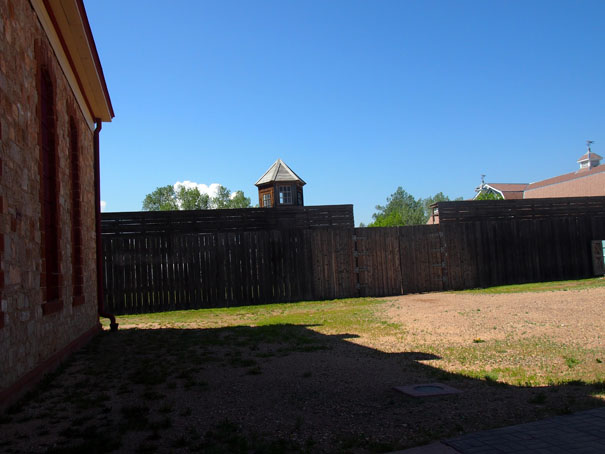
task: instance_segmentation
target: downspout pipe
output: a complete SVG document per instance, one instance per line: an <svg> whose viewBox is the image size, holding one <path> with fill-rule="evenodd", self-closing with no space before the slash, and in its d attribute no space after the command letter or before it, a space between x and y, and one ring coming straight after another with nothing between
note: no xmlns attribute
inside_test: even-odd
<svg viewBox="0 0 605 454"><path fill-rule="evenodd" d="M97 288L98 316L110 319L110 327L111 331L117 331L118 325L114 315L105 311L104 306L103 277L103 250L101 232L101 204L100 181L100 154L99 135L102 128L102 123L100 119L95 119L95 128L93 136L94 162L95 196L95 213L96 235L96 246Z"/></svg>

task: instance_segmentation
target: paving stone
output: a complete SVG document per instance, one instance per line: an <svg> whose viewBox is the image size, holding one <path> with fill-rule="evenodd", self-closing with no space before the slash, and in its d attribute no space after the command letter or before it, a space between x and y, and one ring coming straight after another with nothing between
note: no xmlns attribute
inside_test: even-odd
<svg viewBox="0 0 605 454"><path fill-rule="evenodd" d="M585 448L576 448L568 452L575 454L603 454L603 452L602 448L587 447Z"/></svg>
<svg viewBox="0 0 605 454"><path fill-rule="evenodd" d="M463 451L463 454L487 454L491 453L498 454L504 454L507 452L506 450L497 448L497 450L489 446L481 446L472 448Z"/></svg>
<svg viewBox="0 0 605 454"><path fill-rule="evenodd" d="M448 440L447 444L459 450L465 450L470 449L476 447L483 446L483 443L480 442L474 439L466 439L464 440Z"/></svg>
<svg viewBox="0 0 605 454"><path fill-rule="evenodd" d="M591 414L591 416L601 419L605 419L605 412L604 412L600 409L593 409L595 410L591 410L587 411Z"/></svg>
<svg viewBox="0 0 605 454"><path fill-rule="evenodd" d="M496 453L519 454L605 454L605 407L569 415L559 416L540 421L470 434L443 442L464 454L487 454Z"/></svg>

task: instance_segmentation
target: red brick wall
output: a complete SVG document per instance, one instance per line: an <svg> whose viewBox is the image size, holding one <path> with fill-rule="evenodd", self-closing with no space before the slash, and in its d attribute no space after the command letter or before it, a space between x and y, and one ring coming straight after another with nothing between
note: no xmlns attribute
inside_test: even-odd
<svg viewBox="0 0 605 454"><path fill-rule="evenodd" d="M87 122L30 2L22 0L0 0L0 299L0 394L27 374L64 349L73 341L97 326L94 203L93 132ZM59 240L60 300L68 303L54 311L43 311L43 241L41 230L40 130L39 80L41 65L46 65L51 76L54 94L57 165ZM72 199L69 116L74 119L78 131L80 182L80 210L82 243L83 305L73 305Z"/></svg>

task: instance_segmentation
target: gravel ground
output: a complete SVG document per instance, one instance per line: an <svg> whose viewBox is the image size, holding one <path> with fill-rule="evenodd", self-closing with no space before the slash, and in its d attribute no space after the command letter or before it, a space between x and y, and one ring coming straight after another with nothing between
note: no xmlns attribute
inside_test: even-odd
<svg viewBox="0 0 605 454"><path fill-rule="evenodd" d="M405 324L422 341L429 343L440 343L458 345L468 343L469 339L478 338L486 340L503 340L508 338L547 337L557 342L580 344L585 347L598 348L605 348L605 319L603 315L605 307L605 287L586 290L504 294L437 293L418 295L410 295L387 299L396 303L389 311L387 316L392 321Z"/></svg>
<svg viewBox="0 0 605 454"><path fill-rule="evenodd" d="M379 331L350 328L349 332L327 332L320 326L291 325L209 328L203 324L170 329L155 329L150 325L102 334L41 386L38 392L0 417L0 451L7 452L268 452L383 452L409 447L468 432L535 420L540 418L603 405L605 372L604 318L605 287L587 290L497 295L453 294L439 293L386 298L374 307L378 318L391 325L382 336ZM397 385L442 382L461 390L462 394L425 398L413 398L392 389Z"/></svg>

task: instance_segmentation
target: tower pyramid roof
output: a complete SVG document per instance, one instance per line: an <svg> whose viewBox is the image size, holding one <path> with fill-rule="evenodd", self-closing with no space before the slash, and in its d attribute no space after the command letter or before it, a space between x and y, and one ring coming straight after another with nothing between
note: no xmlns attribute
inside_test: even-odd
<svg viewBox="0 0 605 454"><path fill-rule="evenodd" d="M306 184L301 178L284 163L281 159L277 159L275 162L263 175L255 184L257 186L273 182L298 182L302 185Z"/></svg>

